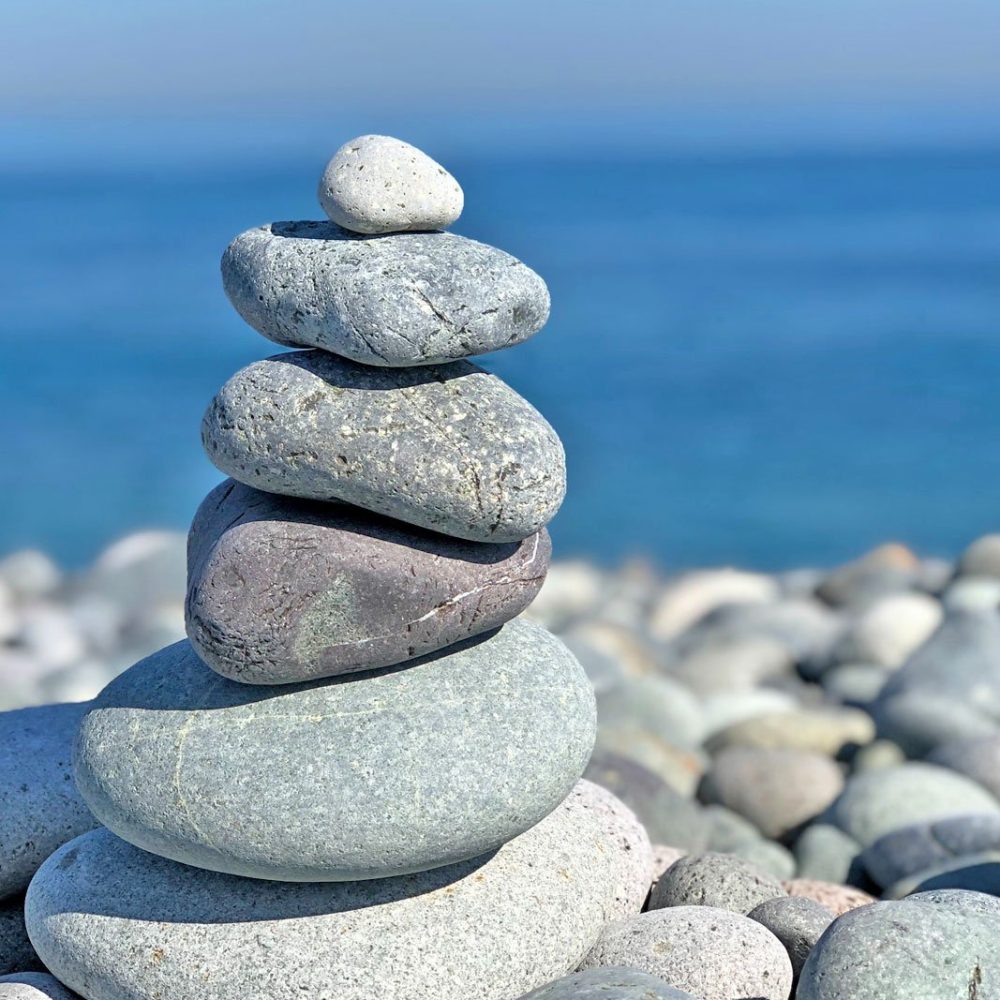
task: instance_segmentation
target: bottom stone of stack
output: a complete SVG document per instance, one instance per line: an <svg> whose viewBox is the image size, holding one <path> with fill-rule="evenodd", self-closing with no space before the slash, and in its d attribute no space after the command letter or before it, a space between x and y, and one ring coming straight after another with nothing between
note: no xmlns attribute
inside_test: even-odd
<svg viewBox="0 0 1000 1000"><path fill-rule="evenodd" d="M26 915L32 942L48 968L65 984L88 1000L237 1000L265 996L273 1000L331 997L340 1000L511 1000L572 970L582 960L607 922L640 912L652 875L652 854L647 836L633 814L607 791L582 780L563 804L536 826L488 856L414 875L354 883L274 883L196 869L143 852L103 829L84 835L61 848L41 867L28 892Z"/></svg>

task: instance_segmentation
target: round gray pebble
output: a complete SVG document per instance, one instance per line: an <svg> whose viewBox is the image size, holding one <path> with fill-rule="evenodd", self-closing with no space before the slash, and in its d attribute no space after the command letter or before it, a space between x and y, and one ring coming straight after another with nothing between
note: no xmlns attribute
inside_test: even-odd
<svg viewBox="0 0 1000 1000"><path fill-rule="evenodd" d="M526 995L522 1000L695 1000L690 994L673 988L660 979L634 969L609 967L589 970L572 974L540 988Z"/></svg>
<svg viewBox="0 0 1000 1000"><path fill-rule="evenodd" d="M800 897L785 897L764 901L747 915L771 931L785 947L789 955L795 976L798 976L809 954L821 936L834 919L834 914L825 907L813 900Z"/></svg>
<svg viewBox="0 0 1000 1000"><path fill-rule="evenodd" d="M584 770L596 735L593 693L581 668L558 640L539 626L519 618L496 632L403 668L284 688L249 686L219 677L197 658L187 642L177 643L136 664L102 691L81 725L76 750L76 781L94 812L111 830L145 850L192 865L251 877L292 881L378 879L448 864L492 850L537 823L564 799Z"/></svg>
<svg viewBox="0 0 1000 1000"><path fill-rule="evenodd" d="M229 480L211 492L196 513L189 540L189 571L186 613L188 635L200 658L222 675L251 685L292 683L401 663L500 626L524 610L542 586L552 547L545 530L519 543L495 544L473 543L415 529L347 505L300 501L264 493Z"/></svg>
<svg viewBox="0 0 1000 1000"><path fill-rule="evenodd" d="M70 992L53 976L38 972L23 972L0 977L0 1000L79 1000L76 994Z"/></svg>
<svg viewBox="0 0 1000 1000"><path fill-rule="evenodd" d="M316 500L340 500L424 528L475 541L516 542L538 531L556 514L565 493L565 457L559 437L539 413L499 379L465 361L445 366L401 369L370 369L319 350L284 354L252 364L234 375L215 397L202 422L204 448L217 467L235 479L268 492Z"/></svg>
<svg viewBox="0 0 1000 1000"><path fill-rule="evenodd" d="M697 905L718 908L745 915L762 902L787 895L779 880L763 872L748 862L732 855L710 852L699 856L684 857L675 862L659 880L649 902L650 909Z"/></svg>
<svg viewBox="0 0 1000 1000"><path fill-rule="evenodd" d="M790 960L781 942L763 926L745 917L727 911L705 906L682 906L648 912L607 926L580 967L585 969L606 966L634 967L655 976L701 1000L734 1000L739 997L760 1000L788 1000L793 978Z"/></svg>
<svg viewBox="0 0 1000 1000"><path fill-rule="evenodd" d="M379 234L405 231L446 229L459 218L464 204L463 190L451 174L419 149L399 139L382 135L364 135L346 142L330 160L321 178L318 194L321 206L332 221L351 231L367 234Z"/></svg>
<svg viewBox="0 0 1000 1000"><path fill-rule="evenodd" d="M374 367L400 367L438 364L513 346L531 338L548 320L551 299L543 279L515 257L493 247L449 233L412 233L364 239L326 222L278 222L244 232L231 243L221 260L225 292L243 319L260 334L282 345L316 347Z"/></svg>
<svg viewBox="0 0 1000 1000"><path fill-rule="evenodd" d="M76 840L50 858L31 885L26 909L29 931L44 962L60 979L92 1000L300 1000L304 997L334 997L338 1000L469 1000L511 1000L575 969L608 920L619 915L623 893L639 907L639 887L624 884L634 875L634 863L621 845L631 836L614 819L628 812L598 787L582 782L550 816L491 855L430 872L377 881L334 883L273 883L204 871L147 854L101 829ZM645 854L644 869L651 864L649 841L632 846Z"/></svg>

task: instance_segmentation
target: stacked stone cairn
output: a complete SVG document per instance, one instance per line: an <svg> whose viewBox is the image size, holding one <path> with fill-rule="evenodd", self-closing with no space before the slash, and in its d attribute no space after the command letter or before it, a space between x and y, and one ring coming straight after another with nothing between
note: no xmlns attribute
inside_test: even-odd
<svg viewBox="0 0 1000 1000"><path fill-rule="evenodd" d="M502 251L444 231L462 212L463 192L448 172L415 148L390 137L365 136L343 146L325 169L318 194L330 221L273 223L245 232L231 243L222 262L225 291L242 317L263 336L296 350L253 363L229 379L206 411L202 438L209 457L230 478L210 493L197 513L189 537L187 640L158 651L116 678L90 706L78 730L74 760L77 787L101 826L63 845L42 865L27 894L26 921L35 950L58 981L87 1000L511 1000L577 968L608 922L639 913L650 882L653 858L643 827L615 797L581 779L596 736L591 684L569 651L543 628L518 617L541 587L551 552L545 526L559 508L565 490L564 451L553 429L526 401L467 357L519 344L545 324L550 306L546 285L531 269Z"/></svg>

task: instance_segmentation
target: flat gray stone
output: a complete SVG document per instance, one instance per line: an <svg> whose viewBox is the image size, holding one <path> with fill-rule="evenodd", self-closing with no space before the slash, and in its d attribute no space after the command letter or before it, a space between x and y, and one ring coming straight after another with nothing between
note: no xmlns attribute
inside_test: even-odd
<svg viewBox="0 0 1000 1000"><path fill-rule="evenodd" d="M680 906L648 912L608 925L582 964L583 969L606 966L634 967L655 976L701 1000L788 1000L793 978L790 960L784 947L772 933L756 922L728 911L705 906Z"/></svg>
<svg viewBox="0 0 1000 1000"><path fill-rule="evenodd" d="M253 877L292 881L354 880L387 877L457 862L493 849L537 823L564 799L584 770L596 736L593 694L582 670L559 640L538 626L519 618L498 631L402 668L283 688L251 686L221 678L198 659L187 642L177 643L138 663L103 690L81 725L75 756L78 786L97 817L118 835L152 853L199 867Z"/></svg>
<svg viewBox="0 0 1000 1000"><path fill-rule="evenodd" d="M614 821L628 812L600 789L583 781L551 815L492 855L429 872L378 881L334 883L270 883L199 870L144 853L101 829L66 846L47 862L32 885L27 904L28 925L42 959L63 982L94 1000L245 1000L251 996L280 1000L327 997L339 1000L469 1000L511 1000L573 970L597 938L605 922L619 917L625 897L637 913L646 887L628 884L636 869L632 854L642 853L645 870L651 865L649 842L633 843L629 832Z"/></svg>
<svg viewBox="0 0 1000 1000"><path fill-rule="evenodd" d="M249 684L291 683L401 663L498 627L524 610L541 587L549 561L552 545L544 530L519 543L491 544L468 542L416 529L345 504L322 504L270 495L228 480L210 493L197 512L191 530L186 620L189 638L200 657L221 675Z"/></svg>
<svg viewBox="0 0 1000 1000"><path fill-rule="evenodd" d="M991 851L1000 851L1000 812L953 817L916 824L891 831L878 839L863 852L862 859L866 869L876 883L883 888L932 867L953 863L963 856Z"/></svg>
<svg viewBox="0 0 1000 1000"><path fill-rule="evenodd" d="M76 994L70 992L52 976L41 972L24 972L0 977L0 997L4 1000L79 1000Z"/></svg>
<svg viewBox="0 0 1000 1000"><path fill-rule="evenodd" d="M0 900L22 893L40 864L60 845L97 825L77 791L73 781L71 763L74 734L87 706L73 703L21 709L0 713Z"/></svg>
<svg viewBox="0 0 1000 1000"><path fill-rule="evenodd" d="M779 880L768 875L743 859L727 854L710 852L699 856L687 856L676 861L660 878L649 902L649 909L694 905L712 907L746 915L762 902L787 895Z"/></svg>
<svg viewBox="0 0 1000 1000"><path fill-rule="evenodd" d="M688 993L674 989L660 979L634 969L622 968L598 968L572 974L540 988L526 995L522 1000L696 1000Z"/></svg>
<svg viewBox="0 0 1000 1000"><path fill-rule="evenodd" d="M921 901L920 896L897 902L879 902L851 911L834 922L814 948L803 968L795 1000L914 1000L919 997L985 1000L1000 995L1000 915L972 910L959 903Z"/></svg>
<svg viewBox="0 0 1000 1000"><path fill-rule="evenodd" d="M791 961L794 975L798 976L813 947L834 919L834 914L822 905L807 898L786 896L765 901L754 908L748 916L772 932L785 947Z"/></svg>
<svg viewBox="0 0 1000 1000"><path fill-rule="evenodd" d="M828 819L866 847L888 832L919 822L936 820L962 814L999 812L1000 804L986 790L964 776L930 764L913 762L902 765L863 772L851 777L842 793L828 811Z"/></svg>
<svg viewBox="0 0 1000 1000"><path fill-rule="evenodd" d="M318 189L319 202L329 218L340 226L357 233L372 234L445 229L459 218L464 204L463 190L451 174L419 149L399 139L381 135L364 135L345 143L334 155L324 170Z"/></svg>
<svg viewBox="0 0 1000 1000"><path fill-rule="evenodd" d="M0 977L11 973L41 970L43 968L28 938L24 920L23 897L19 896L0 903Z"/></svg>
<svg viewBox="0 0 1000 1000"><path fill-rule="evenodd" d="M218 393L205 415L201 432L206 452L219 469L243 483L269 492L315 500L340 500L417 526L474 541L517 542L538 531L556 514L565 493L565 460L562 445L553 429L533 407L496 377L465 361L445 366L403 369L370 369L321 351L286 353L253 364L234 375Z"/></svg>
<svg viewBox="0 0 1000 1000"><path fill-rule="evenodd" d="M368 365L396 367L442 363L513 346L528 339L547 322L550 306L549 293L541 277L514 257L494 247L450 233L410 233L372 238L359 237L328 222L277 222L246 231L229 244L221 262L225 293L244 320L263 336L283 345L317 347Z"/></svg>

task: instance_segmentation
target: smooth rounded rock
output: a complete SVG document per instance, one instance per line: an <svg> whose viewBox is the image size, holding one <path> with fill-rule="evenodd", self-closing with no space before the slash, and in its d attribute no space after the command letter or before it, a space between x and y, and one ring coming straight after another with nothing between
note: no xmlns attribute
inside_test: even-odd
<svg viewBox="0 0 1000 1000"><path fill-rule="evenodd" d="M501 626L527 606L542 584L552 548L545 530L521 542L496 545L467 542L411 528L351 506L295 500L261 492L230 480L213 490L199 508L190 533L187 631L193 646L204 661L222 675L248 684L284 684L398 664Z"/></svg>
<svg viewBox="0 0 1000 1000"><path fill-rule="evenodd" d="M922 821L930 821L961 814L999 812L1000 804L989 793L968 778L937 766L920 763L909 763L894 767L889 767L855 774L849 779L843 792L829 809L829 819L865 847L892 830Z"/></svg>
<svg viewBox="0 0 1000 1000"><path fill-rule="evenodd" d="M408 233L367 239L348 232L329 222L276 222L244 232L229 245L221 261L225 292L243 319L266 338L286 346L316 347L367 365L390 368L440 364L513 346L528 339L546 323L551 305L543 278L511 255L482 243L449 233Z"/></svg>
<svg viewBox="0 0 1000 1000"><path fill-rule="evenodd" d="M733 848L731 853L747 862L764 873L780 880L790 879L796 875L797 867L794 855L781 844L771 840L760 839L752 842L746 842Z"/></svg>
<svg viewBox="0 0 1000 1000"><path fill-rule="evenodd" d="M834 922L814 948L802 971L795 1000L913 1000L918 997L964 1000L1000 996L1000 918L993 914L964 912L960 907L928 904L915 899L896 902L881 902L853 911Z"/></svg>
<svg viewBox="0 0 1000 1000"><path fill-rule="evenodd" d="M956 569L956 574L961 577L980 577L1000 579L1000 534L995 533L981 536L970 544L964 551L959 558Z"/></svg>
<svg viewBox="0 0 1000 1000"><path fill-rule="evenodd" d="M26 971L0 977L0 1000L79 1000L76 994L70 992L54 977L45 973Z"/></svg>
<svg viewBox="0 0 1000 1000"><path fill-rule="evenodd" d="M669 583L664 589L653 610L649 628L653 636L662 640L674 639L716 609L732 604L770 602L778 596L778 586L772 577L726 568L715 570L704 570L686 574Z"/></svg>
<svg viewBox="0 0 1000 1000"><path fill-rule="evenodd" d="M722 804L740 814L770 838L780 839L822 813L837 797L845 785L838 765L826 756L792 750L733 746L725 750L717 756L702 782L700 794L703 801Z"/></svg>
<svg viewBox="0 0 1000 1000"><path fill-rule="evenodd" d="M351 140L338 149L325 168L318 189L319 202L329 218L343 228L362 234L380 234L396 232L445 229L459 218L464 204L463 191L452 175L419 149L399 139L382 135L364 135Z"/></svg>
<svg viewBox="0 0 1000 1000"><path fill-rule="evenodd" d="M967 776L981 785L996 797L1000 797L1000 735L975 738L964 738L939 745L927 758L928 762L937 764Z"/></svg>
<svg viewBox="0 0 1000 1000"><path fill-rule="evenodd" d="M142 852L102 829L72 842L50 859L31 885L26 911L29 930L41 957L60 980L94 1000L238 1000L265 996L272 1000L300 1000L303 996L363 1000L405 997L415 1000L510 1000L573 970L596 939L604 923L621 915L622 895L641 900L637 886L625 885L635 870L630 853L639 849L650 864L648 839L623 851L623 831L615 820L628 812L607 793L583 781L546 819L490 855L429 872L378 881L338 883L270 883L199 870Z"/></svg>
<svg viewBox="0 0 1000 1000"><path fill-rule="evenodd" d="M803 707L792 711L761 714L739 721L714 734L708 742L709 750L716 751L735 746L805 751L834 756L847 747L864 745L875 737L875 727L867 712L854 709L825 707L811 709Z"/></svg>
<svg viewBox="0 0 1000 1000"><path fill-rule="evenodd" d="M798 976L813 947L834 919L834 914L824 906L808 898L784 896L772 899L761 903L748 914L749 918L758 922L776 936L785 948L791 961L794 975Z"/></svg>
<svg viewBox="0 0 1000 1000"><path fill-rule="evenodd" d="M23 897L19 896L0 903L0 977L11 973L33 971L43 969L27 935L24 919Z"/></svg>
<svg viewBox="0 0 1000 1000"><path fill-rule="evenodd" d="M598 717L602 726L610 726L630 724L639 726L678 747L689 749L698 747L704 732L701 709L695 696L681 684L666 677L627 677L616 685L597 694Z"/></svg>
<svg viewBox="0 0 1000 1000"><path fill-rule="evenodd" d="M565 493L565 458L559 438L538 412L499 379L464 361L445 366L391 370L367 368L320 351L286 353L248 366L232 377L215 397L203 420L202 439L211 461L234 479L265 491L315 500L340 500L424 528L475 541L516 542L538 531L556 514Z"/></svg>
<svg viewBox="0 0 1000 1000"><path fill-rule="evenodd" d="M658 735L634 726L599 726L597 740L598 748L635 761L651 771L672 789L689 798L694 795L707 763L707 757L699 751L678 748Z"/></svg>
<svg viewBox="0 0 1000 1000"><path fill-rule="evenodd" d="M634 969L609 967L593 969L572 974L529 993L521 1000L695 1000L690 994L673 988L660 979Z"/></svg>
<svg viewBox="0 0 1000 1000"><path fill-rule="evenodd" d="M597 943L581 965L583 969L607 966L628 966L642 970L702 1000L736 1000L741 997L756 1000L788 1000L793 978L790 960L781 942L763 926L743 916L708 906L679 906L649 912L607 925Z"/></svg>
<svg viewBox="0 0 1000 1000"><path fill-rule="evenodd" d="M836 884L814 879L798 878L783 882L783 886L789 896L810 899L822 905L838 916L874 902L874 897L868 893L853 886Z"/></svg>
<svg viewBox="0 0 1000 1000"><path fill-rule="evenodd" d="M940 603L929 595L918 593L889 594L872 603L852 624L835 648L834 654L839 662L862 662L891 667L899 666L932 635L942 622L943 614Z"/></svg>
<svg viewBox="0 0 1000 1000"><path fill-rule="evenodd" d="M815 822L806 827L794 843L794 853L797 864L797 874L803 879L834 883L855 883L865 875L860 858L862 845L838 827L824 822Z"/></svg>
<svg viewBox="0 0 1000 1000"><path fill-rule="evenodd" d="M87 704L58 704L0 713L0 900L23 892L39 865L61 844L98 825L77 791L72 774L72 749L75 732L87 708Z"/></svg>
<svg viewBox="0 0 1000 1000"><path fill-rule="evenodd" d="M729 854L711 852L701 855L684 857L677 861L663 874L651 896L649 909L694 905L714 907L745 915L763 901L787 895L779 880L768 875L742 859Z"/></svg>
<svg viewBox="0 0 1000 1000"><path fill-rule="evenodd" d="M893 682L890 677L876 701L868 706L881 738L895 743L909 756L917 758L927 756L939 746L967 737L986 738L1000 734L1000 725L992 718L963 699L948 696L943 693L916 688L894 695L885 695Z"/></svg>
<svg viewBox="0 0 1000 1000"><path fill-rule="evenodd" d="M490 851L538 822L563 800L583 772L595 738L594 698L583 671L559 641L537 625L517 619L496 632L401 668L281 689L240 684L218 676L196 657L187 641L173 645L132 667L102 692L81 724L75 756L78 786L97 817L121 837L153 853L198 867L265 879L312 881L382 878L452 863Z"/></svg>

